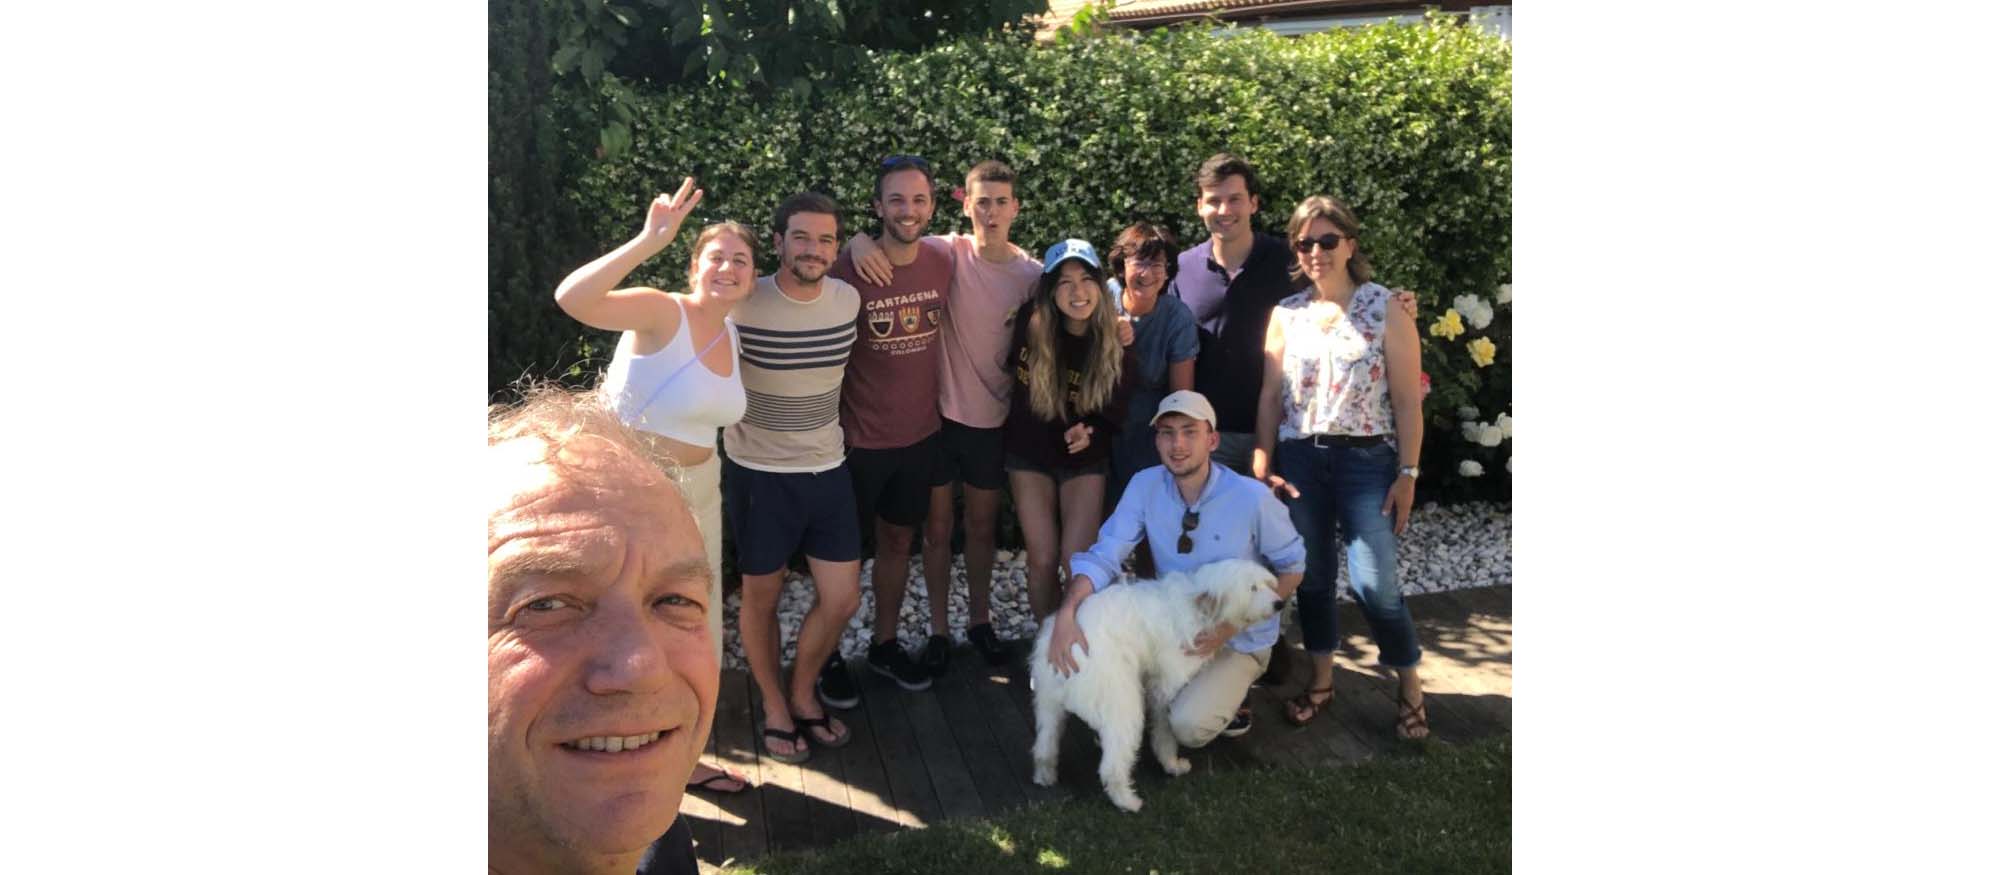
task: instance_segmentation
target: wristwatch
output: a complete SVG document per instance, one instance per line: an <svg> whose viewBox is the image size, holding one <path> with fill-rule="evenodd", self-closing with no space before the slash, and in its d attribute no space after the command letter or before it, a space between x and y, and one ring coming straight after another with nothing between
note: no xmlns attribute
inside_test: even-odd
<svg viewBox="0 0 2000 875"><path fill-rule="evenodd" d="M1411 466L1405 466L1398 468L1399 475L1407 476L1414 480L1418 478L1419 474L1419 468L1413 465Z"/></svg>

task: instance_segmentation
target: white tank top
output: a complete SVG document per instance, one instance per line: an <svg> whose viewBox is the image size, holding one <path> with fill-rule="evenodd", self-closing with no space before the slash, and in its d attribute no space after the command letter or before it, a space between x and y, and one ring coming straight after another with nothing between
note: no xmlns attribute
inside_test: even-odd
<svg viewBox="0 0 2000 875"><path fill-rule="evenodd" d="M622 333L601 387L622 420L628 425L691 445L713 448L717 430L737 422L745 414L746 398L741 378L740 344L733 321L725 318L724 327L732 347L733 363L728 377L717 376L698 360L699 353L693 346L689 317L678 295L673 297L682 314L676 334L659 351L646 355L634 355L636 332Z"/></svg>

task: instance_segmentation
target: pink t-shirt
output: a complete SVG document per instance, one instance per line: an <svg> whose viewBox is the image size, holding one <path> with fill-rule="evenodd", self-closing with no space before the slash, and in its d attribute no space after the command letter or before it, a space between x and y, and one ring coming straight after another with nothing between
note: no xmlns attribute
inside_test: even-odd
<svg viewBox="0 0 2000 875"><path fill-rule="evenodd" d="M920 245L918 257L909 265L896 266L889 287L872 285L856 273L850 256L843 250L828 274L851 284L859 293L858 334L847 365L840 400L840 418L849 448L890 449L913 445L941 429L938 409L941 335L953 265L943 246Z"/></svg>
<svg viewBox="0 0 2000 875"><path fill-rule="evenodd" d="M974 236L955 234L934 238L949 245L955 272L948 293L950 305L943 327L940 413L946 418L975 428L997 428L1006 421L1013 378L1009 367L1015 311L1033 295L1042 270L1042 262L1014 248L1015 258L1004 264L996 264L979 257Z"/></svg>

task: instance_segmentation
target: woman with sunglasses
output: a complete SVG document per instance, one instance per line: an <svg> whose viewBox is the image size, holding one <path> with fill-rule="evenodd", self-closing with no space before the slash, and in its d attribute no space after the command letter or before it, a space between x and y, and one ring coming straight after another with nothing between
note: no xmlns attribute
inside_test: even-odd
<svg viewBox="0 0 2000 875"><path fill-rule="evenodd" d="M650 204L641 234L570 274L556 289L555 300L567 315L596 329L622 332L600 387L625 422L640 432L656 463L677 479L700 528L712 576L707 609L708 630L719 661L722 643L720 458L716 451L717 431L741 419L747 406L739 369L739 342L728 314L754 288L755 233L736 221L708 225L697 238L687 272L688 292L672 293L646 286L616 288L633 270L668 247L703 193L689 176L674 195L661 194ZM735 793L749 786L745 777L698 764L687 786Z"/></svg>
<svg viewBox="0 0 2000 875"><path fill-rule="evenodd" d="M1006 468L1028 558L1027 581L1031 607L1038 621L1048 616L1058 604L1058 559L1089 547L1103 518L1103 495L1111 448L1121 427L1137 370L1130 348L1119 344L1119 317L1109 297L1099 257L1088 242L1071 238L1048 248L1036 293L1015 313L1013 347L1014 379L1003 437Z"/></svg>
<svg viewBox="0 0 2000 875"><path fill-rule="evenodd" d="M1266 373L1260 398L1252 473L1289 501L1290 518L1306 542L1306 571L1298 591L1299 617L1313 671L1305 691L1286 703L1286 717L1297 726L1307 724L1326 708L1333 695L1332 654L1338 642L1335 626L1335 540L1345 553L1351 586L1380 651L1380 661L1399 675L1397 736L1414 740L1429 735L1417 665L1422 652L1400 591L1396 563L1397 536L1407 529L1422 438L1420 351L1415 319L1402 307L1391 305L1391 291L1372 281L1370 264L1358 246L1358 222L1350 208L1330 196L1316 195L1301 201L1288 222L1288 237L1297 256L1294 275L1310 281L1310 287L1282 301L1273 309L1265 340Z"/></svg>

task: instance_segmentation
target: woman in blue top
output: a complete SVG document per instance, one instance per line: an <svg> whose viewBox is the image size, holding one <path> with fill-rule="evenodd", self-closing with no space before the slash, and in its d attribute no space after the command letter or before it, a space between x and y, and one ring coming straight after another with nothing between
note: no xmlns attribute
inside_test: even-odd
<svg viewBox="0 0 2000 875"><path fill-rule="evenodd" d="M1120 232L1107 256L1110 292L1134 328L1133 351L1138 370L1124 425L1113 449L1111 477L1104 492L1107 511L1116 505L1133 473L1161 463L1149 422L1161 399L1170 392L1193 388L1195 361L1199 346L1195 321L1189 308L1178 298L1161 294L1177 271L1178 244L1169 230L1141 221Z"/></svg>

